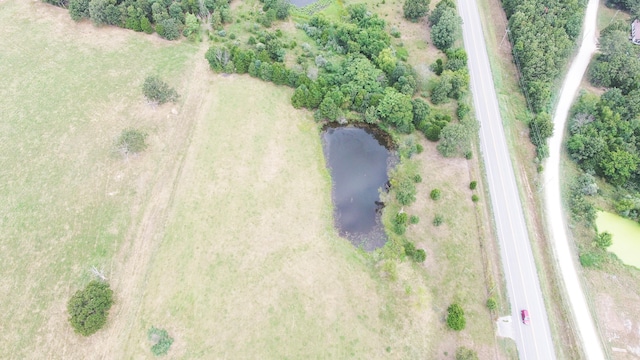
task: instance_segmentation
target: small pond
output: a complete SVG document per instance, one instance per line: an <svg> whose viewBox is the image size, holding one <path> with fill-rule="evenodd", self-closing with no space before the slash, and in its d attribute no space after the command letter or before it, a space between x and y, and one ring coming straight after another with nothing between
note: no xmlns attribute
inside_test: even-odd
<svg viewBox="0 0 640 360"><path fill-rule="evenodd" d="M390 143L382 135L371 128L350 127L328 127L322 134L323 146L326 162L331 174L333 186L332 193L334 208L334 220L340 235L350 240L354 245L369 251L382 247L386 241L386 236L381 221L381 210L384 205L380 202L379 191L386 188L388 181L388 170L392 168L397 161L395 156L384 146Z"/></svg>
<svg viewBox="0 0 640 360"><path fill-rule="evenodd" d="M317 0L290 0L290 3L295 6L299 8L301 8L316 2Z"/></svg>
<svg viewBox="0 0 640 360"><path fill-rule="evenodd" d="M612 234L612 245L607 249L615 254L625 264L640 268L640 224L631 220L609 212L599 211L597 216L596 223L599 232L608 232Z"/></svg>

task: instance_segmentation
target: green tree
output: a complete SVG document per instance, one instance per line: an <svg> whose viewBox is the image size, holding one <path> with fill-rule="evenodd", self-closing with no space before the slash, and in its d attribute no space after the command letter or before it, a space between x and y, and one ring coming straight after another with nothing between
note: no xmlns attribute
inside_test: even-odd
<svg viewBox="0 0 640 360"><path fill-rule="evenodd" d="M403 12L406 19L411 21L416 22L426 15L429 9L429 5L430 1L428 0L405 0L403 7Z"/></svg>
<svg viewBox="0 0 640 360"><path fill-rule="evenodd" d="M69 0L69 11L71 18L75 21L79 21L83 19L87 19L90 18L89 4L91 0Z"/></svg>
<svg viewBox="0 0 640 360"><path fill-rule="evenodd" d="M197 35L200 29L200 25L198 20L196 16L192 14L188 13L185 18L185 26L183 31L183 35L186 37L195 36Z"/></svg>
<svg viewBox="0 0 640 360"><path fill-rule="evenodd" d="M83 290L79 290L72 296L67 305L67 309L70 316L69 321L76 332L84 336L89 336L96 332L105 325L109 310L113 303L113 293L108 284L103 282L95 281L91 281Z"/></svg>
<svg viewBox="0 0 640 360"><path fill-rule="evenodd" d="M160 36L168 40L174 40L180 37L180 24L176 19L171 18L169 19L165 19L161 21L157 24L156 30Z"/></svg>
<svg viewBox="0 0 640 360"><path fill-rule="evenodd" d="M156 356L162 356L167 354L174 340L170 337L165 329L160 329L153 326L148 330L148 338L153 344L151 349L152 353Z"/></svg>
<svg viewBox="0 0 640 360"><path fill-rule="evenodd" d="M441 197L441 190L437 189L433 189L430 193L430 198L433 200L439 200Z"/></svg>
<svg viewBox="0 0 640 360"><path fill-rule="evenodd" d="M495 298L493 297L489 297L487 300L486 305L488 309L492 311L497 309L497 302Z"/></svg>
<svg viewBox="0 0 640 360"><path fill-rule="evenodd" d="M618 150L608 153L601 162L604 174L608 181L614 185L621 186L628 182L631 176L637 169L639 160L637 155L624 150Z"/></svg>
<svg viewBox="0 0 640 360"><path fill-rule="evenodd" d="M400 93L396 90L392 88L385 88L384 96L377 108L378 114L382 121L397 128L399 132L407 133L411 133L414 129L412 122L413 118L413 112L411 98L408 96Z"/></svg>
<svg viewBox="0 0 640 360"><path fill-rule="evenodd" d="M432 25L431 34L431 38L434 45L441 50L445 50L451 47L461 35L461 29L462 21L454 9L448 8L443 11L436 23Z"/></svg>
<svg viewBox="0 0 640 360"><path fill-rule="evenodd" d="M150 21L144 16L142 16L140 20L141 30L148 34L152 34L154 31L153 27L151 25Z"/></svg>
<svg viewBox="0 0 640 360"><path fill-rule="evenodd" d="M169 85L164 82L157 76L152 75L146 77L143 86L143 93L146 98L150 101L156 102L160 104L163 104L167 102L175 102L179 97L175 89L171 88Z"/></svg>
<svg viewBox="0 0 640 360"><path fill-rule="evenodd" d="M465 152L471 149L470 131L464 124L458 123L448 123L442 130L440 134L440 142L437 147L437 150L445 157L463 156Z"/></svg>
<svg viewBox="0 0 640 360"><path fill-rule="evenodd" d="M134 129L126 129L120 135L116 142L116 146L119 151L125 155L138 153L145 150L147 147L146 141L147 134L141 131Z"/></svg>
<svg viewBox="0 0 640 360"><path fill-rule="evenodd" d="M462 307L458 303L454 303L449 306L447 310L448 312L446 320L448 326L453 330L460 331L464 329L466 325L466 321Z"/></svg>

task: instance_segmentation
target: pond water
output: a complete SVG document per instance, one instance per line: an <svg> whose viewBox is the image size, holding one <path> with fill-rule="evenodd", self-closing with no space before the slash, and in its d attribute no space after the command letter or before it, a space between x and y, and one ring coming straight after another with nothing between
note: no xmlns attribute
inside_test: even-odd
<svg viewBox="0 0 640 360"><path fill-rule="evenodd" d="M625 264L640 268L640 224L631 220L622 217L614 213L599 211L597 216L596 223L599 232L608 232L612 234L612 245L607 249L614 253Z"/></svg>
<svg viewBox="0 0 640 360"><path fill-rule="evenodd" d="M295 6L300 8L311 4L319 0L290 0L290 3Z"/></svg>
<svg viewBox="0 0 640 360"><path fill-rule="evenodd" d="M383 205L379 200L379 189L385 189L388 182L388 171L396 162L395 156L385 147L386 141L370 129L354 127L327 128L322 134L324 152L326 162L331 174L333 184L332 195L334 207L334 220L340 235L348 239L357 247L370 251L383 246L387 240L380 218Z"/></svg>

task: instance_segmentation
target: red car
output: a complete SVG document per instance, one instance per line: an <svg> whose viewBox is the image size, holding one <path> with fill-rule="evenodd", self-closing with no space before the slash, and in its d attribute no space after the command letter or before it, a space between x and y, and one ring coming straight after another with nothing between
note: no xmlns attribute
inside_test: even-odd
<svg viewBox="0 0 640 360"><path fill-rule="evenodd" d="M528 325L530 323L530 319L529 315L528 310L524 309L521 312L521 314L522 320L525 325Z"/></svg>

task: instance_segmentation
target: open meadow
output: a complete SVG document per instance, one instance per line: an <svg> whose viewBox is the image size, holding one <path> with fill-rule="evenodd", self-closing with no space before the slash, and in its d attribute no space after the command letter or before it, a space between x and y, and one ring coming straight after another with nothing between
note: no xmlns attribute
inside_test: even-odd
<svg viewBox="0 0 640 360"><path fill-rule="evenodd" d="M426 262L397 261L394 280L381 267L385 251L365 253L338 236L333 226L330 175L324 163L319 126L309 111L293 109L289 100L294 90L241 75L215 75L203 57L209 43L171 42L149 35L111 27L98 28L87 22L74 23L65 10L37 2L0 1L0 80L0 106L4 114L0 129L0 321L4 330L0 358L111 359L152 357L147 331L152 326L166 329L174 339L168 358L343 358L452 359L459 345L475 349L481 358L504 358L493 333L495 316L485 305L488 296L498 296L500 312L507 312L501 300L500 274L483 194L478 204L473 204L468 182L483 179L476 159L445 159L420 135L425 151L414 158L423 180L418 185L417 201L404 209L421 220L408 228L407 236L428 253ZM75 334L69 325L66 304L71 295L95 277L92 266L104 273L116 297L105 328L88 338ZM436 58L435 49L419 36L420 24L401 24L399 13L381 5L406 34L401 39L411 51L428 51L409 61L428 79L428 62ZM179 91L179 102L156 106L146 103L140 86L148 74L158 74ZM114 141L126 127L146 131L149 148L141 154L124 157L115 150ZM457 333L445 324L446 309L453 301L461 304L467 314L467 329ZM437 203L429 199L429 192L437 186L444 194ZM435 215L442 215L444 223L438 228L431 224ZM292 21L280 27L295 31Z"/></svg>

